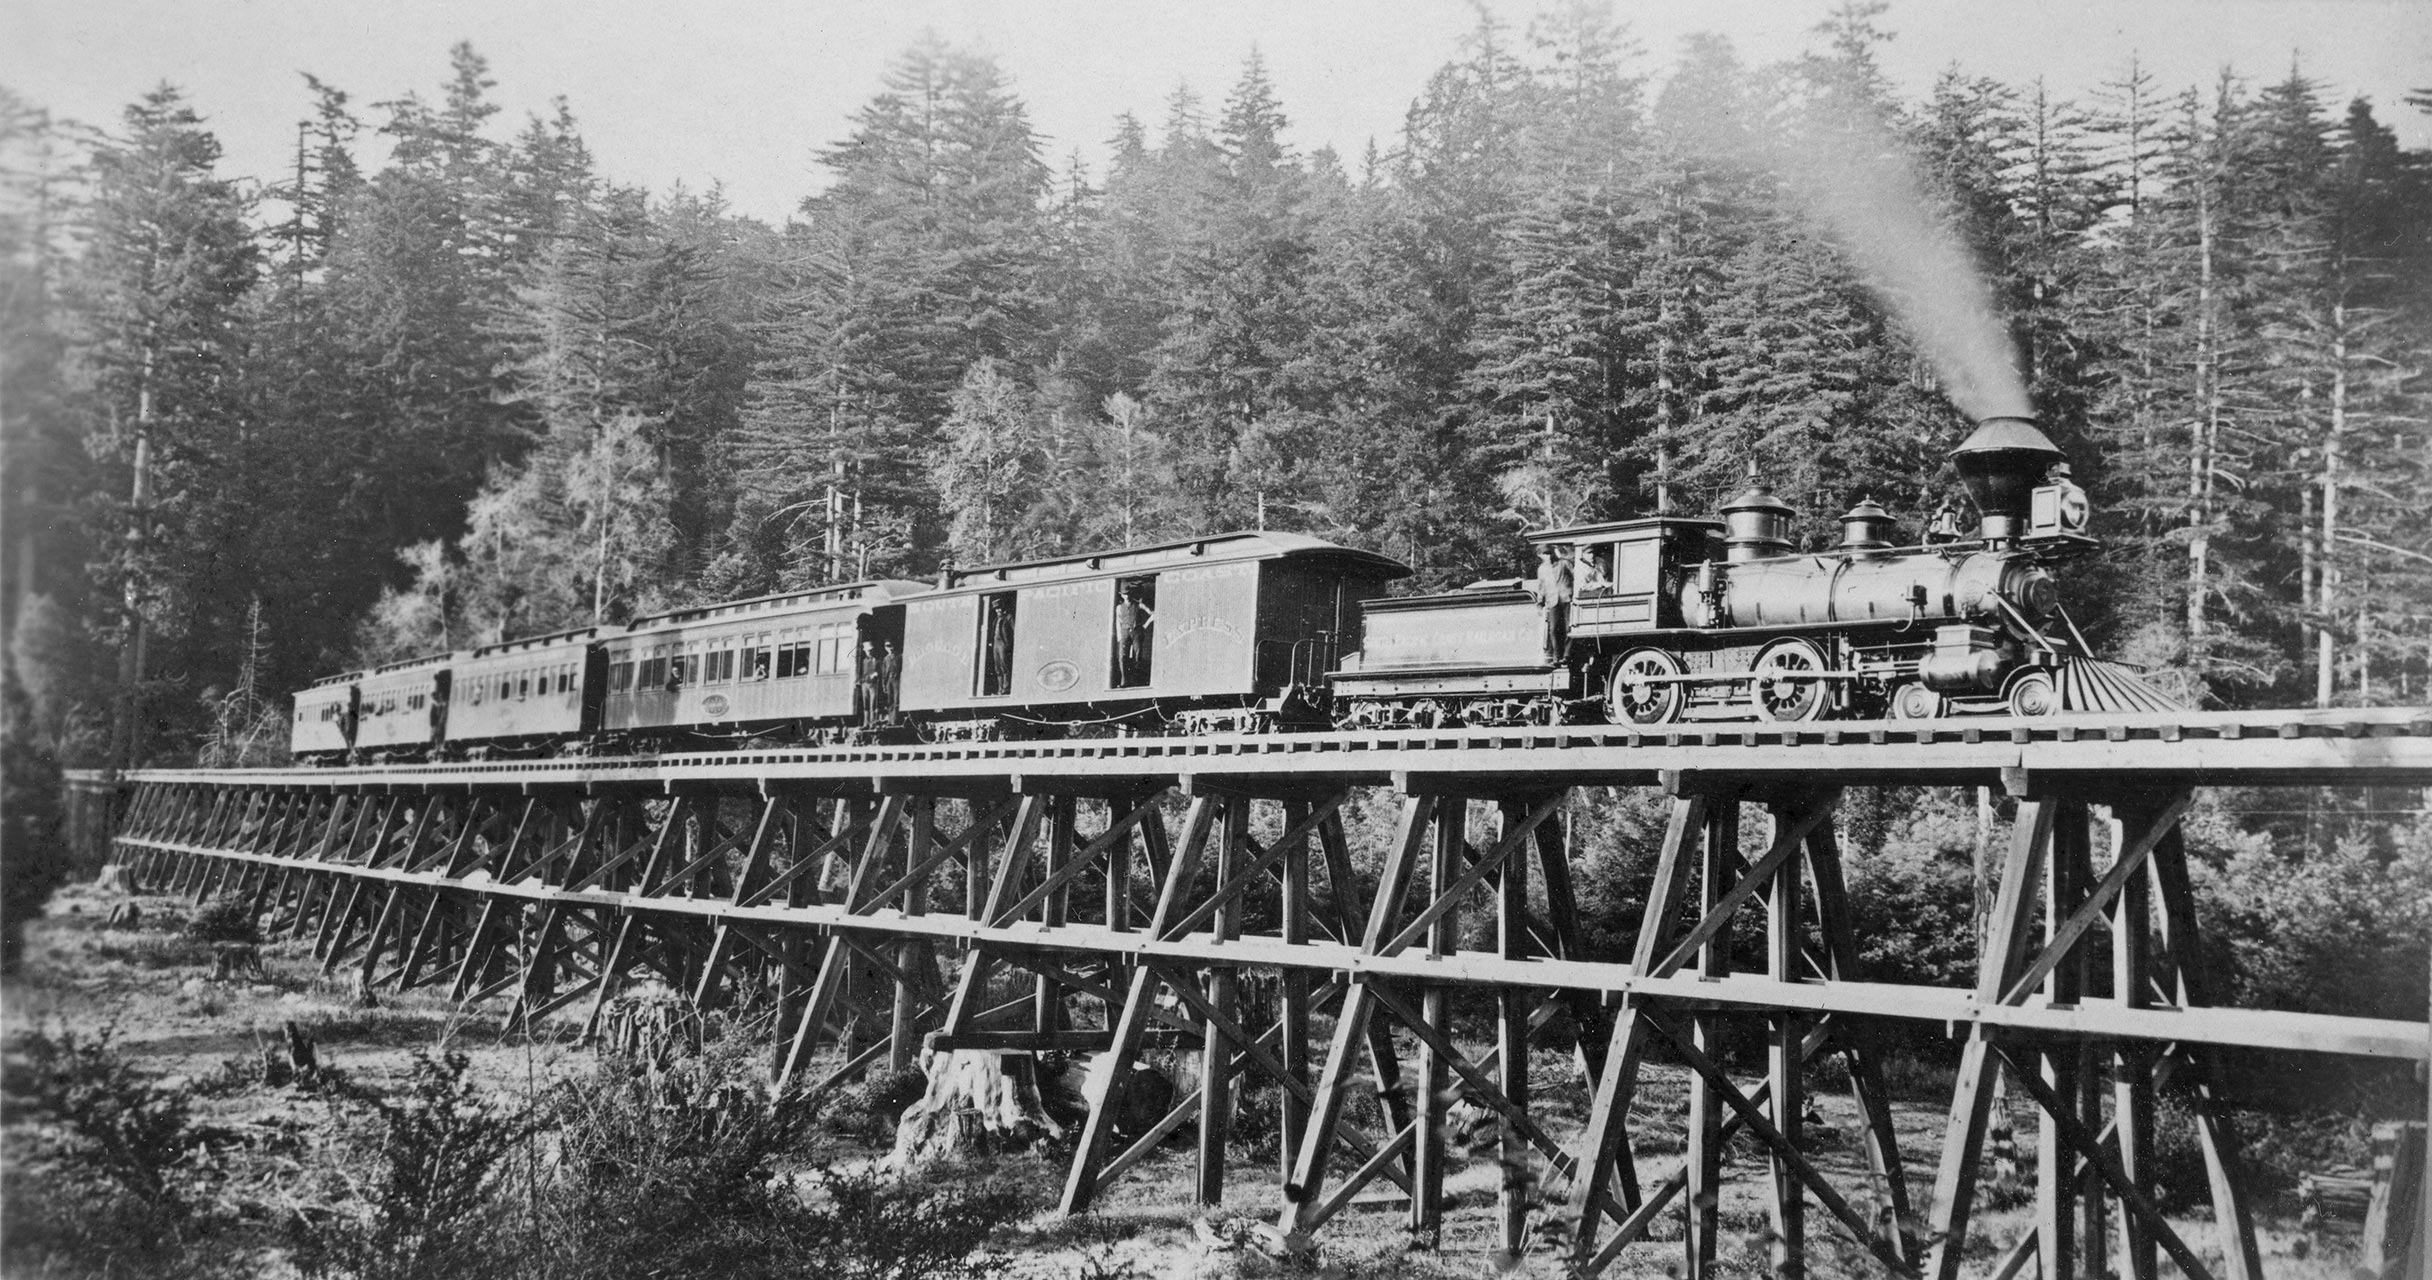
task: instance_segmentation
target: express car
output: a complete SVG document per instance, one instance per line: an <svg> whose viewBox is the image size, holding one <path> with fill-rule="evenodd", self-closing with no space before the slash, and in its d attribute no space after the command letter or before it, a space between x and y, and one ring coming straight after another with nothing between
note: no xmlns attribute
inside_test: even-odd
<svg viewBox="0 0 2432 1280"><path fill-rule="evenodd" d="M1290 533L1224 534L1132 549L950 571L937 589L905 601L902 714L939 737L1075 731L1258 729L1323 719L1324 680L1341 639L1356 623L1358 606L1409 570L1388 558Z"/></svg>

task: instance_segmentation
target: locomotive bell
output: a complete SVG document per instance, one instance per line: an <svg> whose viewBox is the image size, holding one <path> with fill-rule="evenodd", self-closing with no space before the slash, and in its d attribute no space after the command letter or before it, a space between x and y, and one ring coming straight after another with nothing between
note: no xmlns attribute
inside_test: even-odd
<svg viewBox="0 0 2432 1280"><path fill-rule="evenodd" d="M1952 453L1952 461L1979 512L1979 535L1988 543L2005 544L2016 540L2024 531L2029 516L2033 490L2054 462L2065 460L2065 455L2038 429L2031 417L2000 416L1985 419L1974 433Z"/></svg>
<svg viewBox="0 0 2432 1280"><path fill-rule="evenodd" d="M1895 543L1897 534L1896 523L1888 511L1869 496L1838 518L1842 531L1836 550L1852 553L1868 553L1887 549Z"/></svg>
<svg viewBox="0 0 2432 1280"><path fill-rule="evenodd" d="M1786 554L1792 549L1791 528L1795 510L1779 499L1752 471L1746 486L1720 508L1726 530L1726 561L1739 562Z"/></svg>

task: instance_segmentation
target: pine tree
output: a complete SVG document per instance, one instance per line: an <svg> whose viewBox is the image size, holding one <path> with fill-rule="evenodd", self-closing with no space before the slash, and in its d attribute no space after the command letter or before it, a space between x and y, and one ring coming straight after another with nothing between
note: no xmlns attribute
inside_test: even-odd
<svg viewBox="0 0 2432 1280"><path fill-rule="evenodd" d="M1294 429L1299 405L1289 372L1308 335L1297 282L1312 249L1301 213L1305 177L1280 136L1288 124L1259 57L1254 52L1228 99L1213 140L1194 139L1182 131L1181 114L1162 159L1182 198L1173 228L1170 307L1147 390L1177 449L1177 475L1201 530L1250 526L1299 505L1288 483L1308 445L1307 435ZM1236 463L1248 464L1256 476L1236 475Z"/></svg>
<svg viewBox="0 0 2432 1280"><path fill-rule="evenodd" d="M1605 5L1578 0L1539 22L1534 39L1549 64L1533 72L1527 92L1533 107L1522 137L1516 206L1497 227L1493 290L1470 338L1467 386L1478 407L1471 429L1484 457L1493 460L1513 518L1521 525L1559 524L1613 514L1627 447L1628 352L1622 304L1638 251L1621 204L1625 184L1642 164L1637 80L1622 72L1625 45Z"/></svg>
<svg viewBox="0 0 2432 1280"><path fill-rule="evenodd" d="M88 407L72 381L71 301L63 295L71 258L66 244L82 194L71 149L74 135L46 112L0 89L0 637L5 637L4 679L25 701L13 705L3 733L54 764L102 765L117 665L91 643L81 621L118 608L118 582L95 580L82 570L95 553L93 540L114 532L84 520L83 503L100 480L83 446Z"/></svg>
<svg viewBox="0 0 2432 1280"><path fill-rule="evenodd" d="M2270 598L2255 555L2267 547L2256 467L2273 465L2258 418L2270 410L2255 329L2252 208L2238 179L2257 141L2253 109L2242 85L2225 73L2208 102L2192 95L2183 108L2182 138L2170 156L2163 214L2182 265L2180 296L2174 300L2184 338L2167 384L2183 430L2182 490L2173 496L2184 540L2182 607L2185 668L2208 696L2222 696L2232 685L2269 685L2289 656L2262 636L2237 628Z"/></svg>
<svg viewBox="0 0 2432 1280"><path fill-rule="evenodd" d="M103 633L120 654L121 709L112 760L138 759L156 717L184 718L157 684L159 671L213 670L212 650L228 633L218 553L243 517L221 505L229 498L221 476L244 431L235 389L245 344L244 304L256 281L258 257L237 187L215 173L220 146L179 92L165 84L126 109L123 134L96 148L94 192L74 295L85 339L79 357L91 369L93 416L86 447L103 464L91 496L98 578L124 584L124 611Z"/></svg>
<svg viewBox="0 0 2432 1280"><path fill-rule="evenodd" d="M943 430L945 449L938 471L938 482L949 524L946 548L953 563L967 566L1027 557L1041 548L1030 518L1046 462L1039 443L1035 407L1028 393L990 359L973 365L957 388Z"/></svg>
<svg viewBox="0 0 2432 1280"><path fill-rule="evenodd" d="M2089 373L2088 424L2112 484L2094 486L2108 552L2096 563L2080 569L2109 581L2112 618L2084 618L2097 642L2133 661L2160 668L2176 663L2184 649L2175 487L2170 484L2184 466L2165 420L2166 388L2163 373L2179 340L2174 300L2177 255L2170 242L2162 197L2166 156L2176 144L2176 119L2169 98L2158 91L2150 74L2132 61L2119 78L2098 88L2088 128L2106 201L2103 227L2087 237L2090 271L2074 321Z"/></svg>
<svg viewBox="0 0 2432 1280"><path fill-rule="evenodd" d="M1039 327L1047 174L1024 108L998 66L930 38L897 59L881 92L857 114L853 135L823 156L838 178L826 193L804 204L805 222L791 234L761 333L761 354L737 446L747 468L755 520L783 522L795 547L817 551L787 572L793 581L847 578L870 567L917 573L943 540L938 496L924 468L962 373L982 358L1029 364L1045 350ZM729 548L753 543L764 531L730 526Z"/></svg>
<svg viewBox="0 0 2432 1280"><path fill-rule="evenodd" d="M1619 232L1635 246L1634 260L1619 289L1617 338L1632 368L1625 378L1623 411L1630 441L1616 498L1624 509L1678 510L1689 495L1682 487L1684 458L1699 451L1707 393L1713 389L1715 338L1707 312L1726 279L1725 267L1746 234L1764 226L1776 198L1751 131L1761 108L1748 70L1722 36L1688 37L1674 73L1651 107L1643 159L1626 178Z"/></svg>
<svg viewBox="0 0 2432 1280"><path fill-rule="evenodd" d="M2306 675L2294 692L2326 707L2341 697L2344 682L2360 697L2370 689L2376 649L2372 616L2401 613L2375 603L2409 600L2422 575L2416 563L2388 548L2405 546L2414 523L2389 497L2404 489L2387 468L2402 453L2390 435L2408 413L2404 390L2411 355L2393 324L2405 299L2398 281L2409 256L2403 180L2394 143L2361 102L2335 123L2322 108L2315 85L2294 73L2262 94L2259 180L2276 192L2258 216L2256 267L2265 278L2258 312L2262 337L2274 350L2267 375L2275 385L2273 435L2286 443L2275 478L2275 523L2298 557Z"/></svg>
<svg viewBox="0 0 2432 1280"><path fill-rule="evenodd" d="M494 464L512 461L537 433L535 423L508 403L490 331L512 302L512 282L501 246L499 148L481 133L497 108L487 100L487 65L469 46L452 50L453 77L437 110L413 94L381 105L390 116L382 131L393 140L393 160L346 203L326 270L327 321L344 345L322 370L344 402L337 412L356 429L356 451L366 474L382 478L360 496L380 540L390 547L451 537L460 529L466 505Z"/></svg>

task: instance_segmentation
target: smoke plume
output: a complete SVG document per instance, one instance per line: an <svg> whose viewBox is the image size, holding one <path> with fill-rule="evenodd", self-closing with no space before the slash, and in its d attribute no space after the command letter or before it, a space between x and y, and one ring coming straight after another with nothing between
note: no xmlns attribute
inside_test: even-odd
<svg viewBox="0 0 2432 1280"><path fill-rule="evenodd" d="M1923 186L1901 142L1876 122L1834 113L1830 119L1816 119L1776 153L1780 170L1874 289L1902 320L1934 366L1951 400L1971 418L2032 414L2032 404L1977 264L1953 231L1934 220Z"/></svg>

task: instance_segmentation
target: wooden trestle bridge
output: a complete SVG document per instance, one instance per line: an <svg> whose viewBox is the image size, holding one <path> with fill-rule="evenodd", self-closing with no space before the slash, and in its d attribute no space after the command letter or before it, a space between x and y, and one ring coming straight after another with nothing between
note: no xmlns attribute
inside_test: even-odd
<svg viewBox="0 0 2432 1280"><path fill-rule="evenodd" d="M1228 1123L1239 1083L1261 1077L1281 1087L1280 1236L1307 1241L1375 1179L1401 1186L1419 1233L1442 1222L1450 1099L1464 1095L1499 1126L1503 1246L1517 1252L1551 1222L1583 1268L1602 1270L1665 1215L1685 1215L1685 1273L1713 1269L1723 1144L1745 1133L1768 1168L1775 1267L1794 1275L1822 1231L1875 1255L1886 1273L1961 1274L1998 1071L2038 1108L2036 1230L1990 1256L2006 1276L2037 1262L2044 1277L2261 1274L2235 1133L2210 1071L2222 1048L2427 1062L2427 1024L2220 1007L2208 992L2179 821L2200 786L2432 784L2432 710L2014 722L1681 726L1662 733L1589 728L773 750L680 757L138 773L122 783L115 855L149 891L251 894L278 928L374 986L511 1000L519 1016L596 1019L621 984L651 975L707 1004L746 981L781 993L784 1078L821 1086L931 1047L1111 1052L1092 1089L1117 1089L1153 1032L1204 1051L1199 1085L1145 1132L1116 1134L1117 1107L1097 1097L1073 1153L1062 1204L1076 1212L1176 1130L1197 1124L1199 1197L1222 1196ZM1972 989L1887 985L1862 972L1831 815L1845 787L1981 785L2015 797ZM1583 955L1565 812L1604 801L1608 788L1661 788L1670 816L1627 964ZM1869 1027L1889 1018L1937 1024L1965 1042L1933 1187L1908 1187ZM2155 1205L2156 1090L2187 1092L2212 1183L2210 1265ZM1868 1175L1836 1184L1807 1155L1805 1063L1845 1059ZM1685 1158L1634 1158L1629 1117L1651 1055L1689 1069ZM1533 1113L1530 1045L1574 1044L1593 1103L1567 1147ZM1399 816L1385 847L1355 851L1347 801L1389 788ZM1763 1030L1763 1079L1724 1069L1717 1037L1732 1022ZM1463 986L1492 995L1491 1045L1452 1025L1449 996ZM1763 917L1764 967L1735 972L1725 934L1745 912Z"/></svg>

